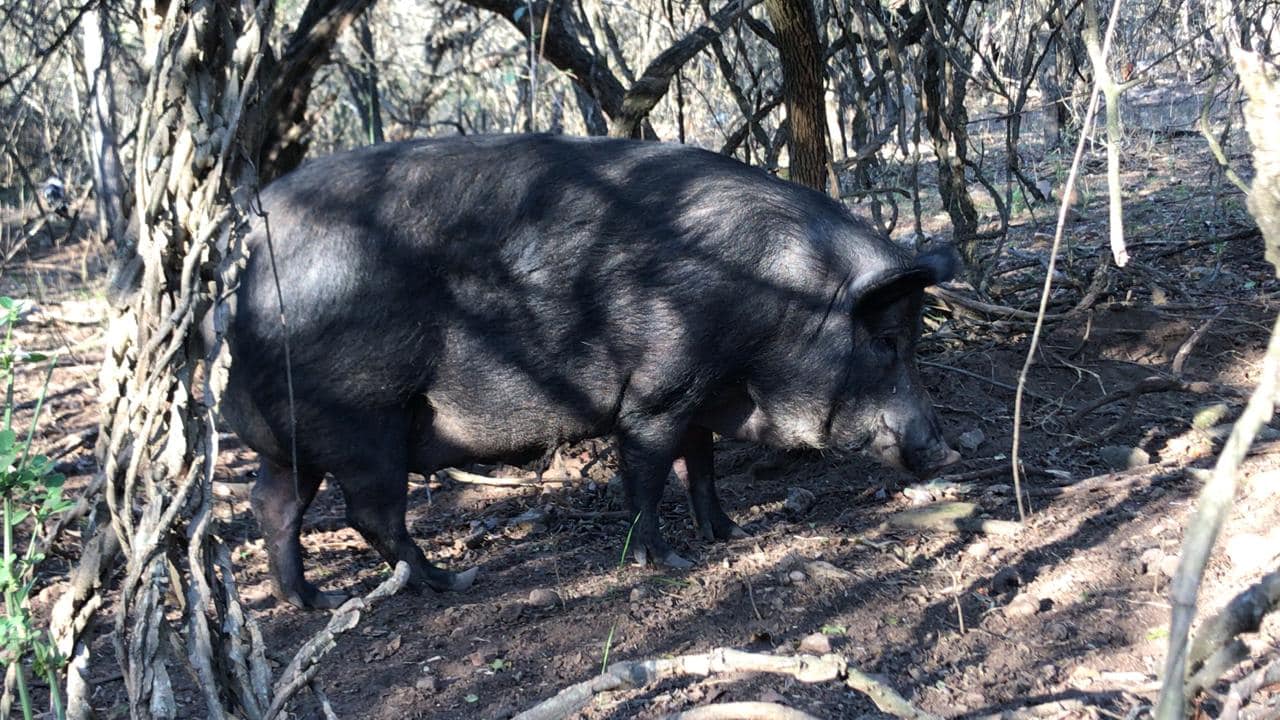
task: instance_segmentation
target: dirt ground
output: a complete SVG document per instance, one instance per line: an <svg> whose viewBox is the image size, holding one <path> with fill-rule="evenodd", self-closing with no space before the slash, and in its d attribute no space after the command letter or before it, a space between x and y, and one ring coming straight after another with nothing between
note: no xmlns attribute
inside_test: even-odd
<svg viewBox="0 0 1280 720"><path fill-rule="evenodd" d="M603 443L578 446L537 486L492 487L440 477L411 479L410 528L432 561L454 568L479 566L479 582L465 594L397 594L376 607L332 652L317 680L342 718L506 718L599 671L604 660L657 658L727 647L779 654L829 647L863 670L875 673L924 710L947 716L979 716L1032 705L1042 717L1123 717L1154 700L1169 616L1168 583L1199 482L1187 469L1208 467L1254 383L1280 291L1238 194L1210 180L1211 161L1198 138L1155 139L1143 153L1126 158L1126 217L1133 260L1127 268L1097 271L1108 243L1102 156L1092 155L1050 312L1071 314L1048 324L1029 382L1021 439L1028 517L1022 529L956 532L906 527L910 512L940 502L973 502L979 518L1017 520L1010 468L1013 391L1029 345L1030 322L934 297L920 351L923 375L964 462L946 476L923 484L862 459L771 451L731 441L719 444L716 465L725 506L753 536L720 545L695 540L682 493L673 481L662 508L666 534L696 566L688 572L657 571L620 562L628 525L611 478L612 457ZM79 484L92 472L95 384L103 310L101 253L80 243L34 244L10 264L0 282L3 293L36 298L39 306L17 337L25 349L61 350L39 441ZM870 700L835 683L802 684L772 676L740 674L678 680L598 697L582 718L653 718L713 702L771 699L824 718L878 716ZM1280 541L1280 446L1270 428L1246 466L1245 485L1205 578L1200 607L1215 609L1277 564ZM266 558L247 500L253 455L227 435L219 484L220 535L233 545L242 592L281 665L329 616L282 606L267 591ZM323 588L365 594L389 572L344 520L341 495L327 485L311 509L303 535L310 577ZM1020 216L990 280L988 303L1034 311L1055 211L1044 204ZM95 704L108 718L125 715L125 694L107 637L95 641ZM46 607L78 550L78 533L62 538L41 579L36 608ZM1229 680L1280 654L1280 622L1271 617L1248 641L1253 656ZM203 717L203 704L187 679L178 678L181 717ZM310 695L293 707L297 718L324 717ZM21 384L29 394L42 378L31 371ZM951 292L975 300L973 289L959 283ZM1092 287L1089 307L1071 312Z"/></svg>

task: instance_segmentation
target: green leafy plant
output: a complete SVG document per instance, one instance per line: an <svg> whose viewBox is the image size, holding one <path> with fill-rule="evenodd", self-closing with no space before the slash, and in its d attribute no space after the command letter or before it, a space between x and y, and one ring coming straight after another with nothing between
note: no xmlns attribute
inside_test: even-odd
<svg viewBox="0 0 1280 720"><path fill-rule="evenodd" d="M21 352L13 342L13 328L20 321L24 306L8 297L0 297L0 324L4 328L0 354L0 378L6 387L3 423L0 427L0 494L2 502L3 556L0 566L0 592L3 596L5 614L0 619L0 654L7 671L14 669L20 706L26 720L33 718L32 704L27 681L28 663L31 672L47 681L53 714L57 718L65 717L58 688L58 673L64 662L46 631L34 625L29 609L29 601L35 582L36 570L45 557L37 550L48 519L72 506L62 495L63 476L55 472L53 461L44 455L31 455L31 446L37 422L43 407L54 362L50 362L30 423L22 438L13 426L15 404L14 383L18 366L46 361L45 355ZM27 532L26 545L21 545L18 531L25 528Z"/></svg>

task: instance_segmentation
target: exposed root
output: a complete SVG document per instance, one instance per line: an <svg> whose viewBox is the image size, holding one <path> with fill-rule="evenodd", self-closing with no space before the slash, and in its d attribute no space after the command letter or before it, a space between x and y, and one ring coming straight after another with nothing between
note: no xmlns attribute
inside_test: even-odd
<svg viewBox="0 0 1280 720"><path fill-rule="evenodd" d="M706 653L652 660L619 662L610 666L605 673L567 688L545 701L517 715L514 720L556 720L571 715L587 705L596 694L626 688L641 688L673 677L700 676L738 672L759 672L788 675L801 682L810 683L841 680L850 688L868 696L881 711L897 717L918 720L931 720L935 717L917 709L885 683L848 665L846 659L836 654L780 656L744 652L728 648L719 648ZM773 714L760 715L728 714L691 715L684 713L673 716L683 718L755 717L766 718L809 718L806 714L766 703L747 703L779 709Z"/></svg>
<svg viewBox="0 0 1280 720"><path fill-rule="evenodd" d="M452 468L447 468L442 471L449 479L459 483L492 486L520 487L533 486L563 485L570 481L566 478L544 478L540 479L534 475L510 478L497 478L468 472Z"/></svg>

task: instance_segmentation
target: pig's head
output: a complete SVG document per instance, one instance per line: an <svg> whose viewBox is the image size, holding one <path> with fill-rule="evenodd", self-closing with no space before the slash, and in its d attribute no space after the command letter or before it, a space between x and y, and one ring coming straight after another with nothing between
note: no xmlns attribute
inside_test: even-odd
<svg viewBox="0 0 1280 720"><path fill-rule="evenodd" d="M832 405L828 443L833 449L862 449L888 465L925 478L960 459L958 453L947 445L929 394L920 382L914 353L920 332L924 288L951 279L959 263L953 250L948 247L921 254L908 264L874 273L863 278L853 286L852 343L842 389Z"/></svg>

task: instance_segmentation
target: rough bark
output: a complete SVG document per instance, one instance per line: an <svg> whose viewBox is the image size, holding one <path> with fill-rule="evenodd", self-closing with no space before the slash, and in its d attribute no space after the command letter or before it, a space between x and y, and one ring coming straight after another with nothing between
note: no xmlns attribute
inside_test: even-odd
<svg viewBox="0 0 1280 720"><path fill-rule="evenodd" d="M766 0L765 4L777 43L783 74L783 95L786 108L788 128L788 150L790 158L790 177L793 181L820 190L827 190L831 176L827 143L828 138L824 100L825 61L812 0Z"/></svg>
<svg viewBox="0 0 1280 720"><path fill-rule="evenodd" d="M255 169L241 161L257 147L256 124L245 119L246 102L255 88L262 44L271 22L271 2L265 0L256 6L175 1L171 7L144 6L155 58L139 113L134 176L138 226L137 253L141 267L139 287L112 310L101 378L102 426L99 449L111 527L127 566L115 601L113 642L134 719L165 718L177 715L170 674L174 661L187 661L206 699L208 718L227 717L237 705L235 647L252 647L238 656L264 668L261 643L248 638L256 628L232 638L230 615L240 614L238 599L212 567L221 541L208 532L212 509L212 477L217 454L210 399L196 377L208 377L204 356L192 338L217 289L204 282L205 263L216 265L233 254L214 248L221 237L233 243L237 233L226 231L234 214L226 204L235 189L252 187ZM70 610L94 603L92 582L78 585ZM59 644L77 648L80 632L74 628ZM239 700L245 717L258 718L253 702ZM185 631L185 642L172 646L180 627ZM76 572L90 580L100 568ZM174 594L184 599L177 608L169 605ZM188 658L178 658L175 648L186 649Z"/></svg>
<svg viewBox="0 0 1280 720"><path fill-rule="evenodd" d="M267 100L262 117L266 120L265 137L259 161L259 180L265 183L293 169L302 162L309 147L309 125L306 117L310 96L317 72L329 59L338 37L372 4L373 0L311 0L305 8L297 26L279 59L264 69L264 78L268 78Z"/></svg>

